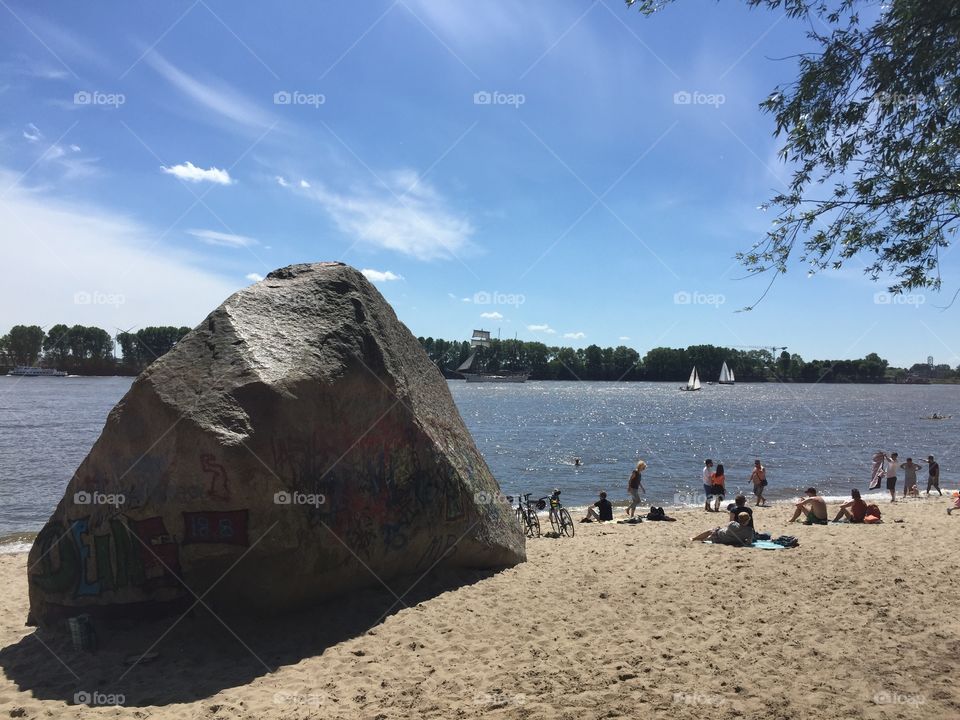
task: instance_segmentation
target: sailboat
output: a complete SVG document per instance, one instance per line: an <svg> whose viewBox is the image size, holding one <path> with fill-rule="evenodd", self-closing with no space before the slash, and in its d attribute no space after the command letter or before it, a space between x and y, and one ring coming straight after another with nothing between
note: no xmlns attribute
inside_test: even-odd
<svg viewBox="0 0 960 720"><path fill-rule="evenodd" d="M468 382L499 382L522 383L528 379L530 373L525 370L513 370L487 371L482 367L474 367L478 352L474 350L465 361L455 370ZM483 330L474 330L470 345L474 348L485 347L490 347L490 332Z"/></svg>
<svg viewBox="0 0 960 720"><path fill-rule="evenodd" d="M701 389L701 384L695 365L691 372L690 376L686 385L680 387L681 390L688 391L696 391Z"/></svg>
<svg viewBox="0 0 960 720"><path fill-rule="evenodd" d="M735 383L735 379L733 371L727 367L726 361L723 363L719 379L719 384L724 385L732 385Z"/></svg>

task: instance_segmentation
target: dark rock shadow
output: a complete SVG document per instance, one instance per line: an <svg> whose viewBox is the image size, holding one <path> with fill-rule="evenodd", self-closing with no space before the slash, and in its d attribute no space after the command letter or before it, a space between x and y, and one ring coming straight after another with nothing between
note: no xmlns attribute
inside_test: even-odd
<svg viewBox="0 0 960 720"><path fill-rule="evenodd" d="M323 653L328 648L372 631L387 617L450 590L484 580L496 574L497 570L448 570L426 578L414 585L416 578L398 579L390 584L403 602L385 588L360 590L281 617L235 617L219 612L216 616L199 605L185 615L97 628L98 651L84 652L74 650L68 633L40 629L0 651L0 666L21 691L32 693L36 699L61 701L72 705L103 704L112 695L122 695L124 707L160 706L202 700L228 688L243 685L286 666ZM157 656L133 662L148 652Z"/></svg>

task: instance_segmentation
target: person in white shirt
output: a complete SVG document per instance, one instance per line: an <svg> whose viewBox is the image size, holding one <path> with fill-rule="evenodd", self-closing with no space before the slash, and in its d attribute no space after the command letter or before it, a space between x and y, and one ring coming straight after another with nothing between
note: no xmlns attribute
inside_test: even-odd
<svg viewBox="0 0 960 720"><path fill-rule="evenodd" d="M898 453L894 452L886 458L885 467L886 486L891 496L891 503L895 502L895 498L897 479L897 473L901 466L898 460Z"/></svg>

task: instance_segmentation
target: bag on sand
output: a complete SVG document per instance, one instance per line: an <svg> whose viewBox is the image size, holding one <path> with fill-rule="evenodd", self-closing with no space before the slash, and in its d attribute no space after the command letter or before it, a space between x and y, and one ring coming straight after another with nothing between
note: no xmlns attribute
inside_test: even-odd
<svg viewBox="0 0 960 720"><path fill-rule="evenodd" d="M867 524L873 524L881 522L882 515L878 505L872 504L867 506L863 522Z"/></svg>
<svg viewBox="0 0 960 720"><path fill-rule="evenodd" d="M787 535L782 535L772 540L773 543L789 548L798 547L799 545L799 541L796 537Z"/></svg>

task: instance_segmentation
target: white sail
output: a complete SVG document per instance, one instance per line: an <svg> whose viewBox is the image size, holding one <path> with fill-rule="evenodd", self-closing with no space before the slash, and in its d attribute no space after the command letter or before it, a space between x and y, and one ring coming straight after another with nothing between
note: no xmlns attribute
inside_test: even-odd
<svg viewBox="0 0 960 720"><path fill-rule="evenodd" d="M734 384L734 375L732 370L730 370L725 362L723 362L719 380L719 384Z"/></svg>
<svg viewBox="0 0 960 720"><path fill-rule="evenodd" d="M723 362L720 374L719 381L721 383L725 383L730 382L730 375L729 370L727 364Z"/></svg>
<svg viewBox="0 0 960 720"><path fill-rule="evenodd" d="M700 381L695 365L689 377L686 390L698 390L702 387Z"/></svg>

